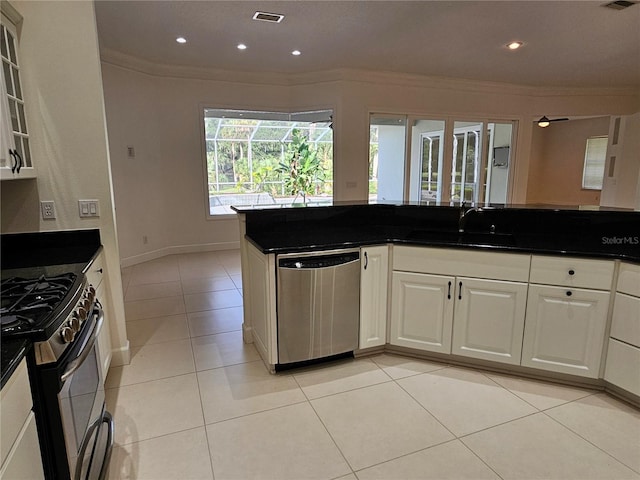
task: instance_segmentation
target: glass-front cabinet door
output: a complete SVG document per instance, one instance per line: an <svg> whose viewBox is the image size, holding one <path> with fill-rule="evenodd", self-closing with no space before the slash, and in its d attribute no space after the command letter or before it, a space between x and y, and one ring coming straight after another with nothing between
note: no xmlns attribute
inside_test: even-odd
<svg viewBox="0 0 640 480"><path fill-rule="evenodd" d="M0 47L2 66L0 73L0 100L2 116L0 131L0 179L27 178L36 177L33 167L25 111L25 104L18 60L18 45L16 29L12 22L3 14L0 26Z"/></svg>

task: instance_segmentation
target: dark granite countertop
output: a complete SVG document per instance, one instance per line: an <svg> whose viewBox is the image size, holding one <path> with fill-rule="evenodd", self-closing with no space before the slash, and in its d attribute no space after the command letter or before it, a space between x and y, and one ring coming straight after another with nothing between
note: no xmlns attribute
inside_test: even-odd
<svg viewBox="0 0 640 480"><path fill-rule="evenodd" d="M246 238L264 253L289 253L355 247L386 243L454 248L469 248L520 253L532 253L618 259L640 263L640 212L611 209L604 210L582 210L575 208L484 207L471 210L448 206L390 205L352 205L295 209L237 210L246 217ZM460 220L461 213L466 213L462 224Z"/></svg>
<svg viewBox="0 0 640 480"><path fill-rule="evenodd" d="M0 359L2 367L1 372L1 387L3 388L29 350L32 346L31 340L25 339L15 339L13 340L2 340L0 345L1 359Z"/></svg>
<svg viewBox="0 0 640 480"><path fill-rule="evenodd" d="M101 248L99 229L94 230L77 230L54 232L41 232L10 234L1 234L0 239L0 260L1 270L0 275L2 279L13 277L33 278L43 275L56 275L69 272L80 274L84 273L90 263ZM31 341L27 339L15 339L7 340L1 338L1 358L0 367L1 383L3 387L13 373L20 362L26 355L31 347Z"/></svg>

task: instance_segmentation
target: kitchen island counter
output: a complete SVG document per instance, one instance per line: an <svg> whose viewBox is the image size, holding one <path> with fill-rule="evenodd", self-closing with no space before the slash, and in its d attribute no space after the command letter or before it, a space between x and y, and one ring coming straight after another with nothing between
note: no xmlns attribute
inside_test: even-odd
<svg viewBox="0 0 640 480"><path fill-rule="evenodd" d="M371 205L354 204L299 208L265 209L233 207L246 221L246 238L263 253L287 253L357 247L387 243L441 247L489 249L517 253L535 253L617 259L640 263L640 212L625 210L582 210L578 208L522 207L498 207L494 206L471 208L448 206L431 206L375 204Z"/></svg>

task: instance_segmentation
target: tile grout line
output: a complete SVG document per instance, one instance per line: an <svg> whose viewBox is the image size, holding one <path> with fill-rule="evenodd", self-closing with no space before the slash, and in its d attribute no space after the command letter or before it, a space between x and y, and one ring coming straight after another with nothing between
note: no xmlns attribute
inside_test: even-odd
<svg viewBox="0 0 640 480"><path fill-rule="evenodd" d="M403 392L404 392L425 411L456 439L459 437L452 431L439 419L427 408L420 402L408 391L400 384L398 380L402 380L403 379L393 380ZM427 372L420 375L426 375L430 372Z"/></svg>
<svg viewBox="0 0 640 480"><path fill-rule="evenodd" d="M203 426L206 442L207 450L209 458L209 464L211 471L212 479L215 480L215 474L211 449L205 415L203 403L202 392L200 385L200 379L198 373L196 360L192 340L190 327L187 315L185 314L187 318L187 331L189 335L189 341L195 373L196 384L198 389L198 395L201 411ZM182 278L180 281L180 286L182 291ZM183 294L183 302L185 302L184 297L184 291Z"/></svg>
<svg viewBox="0 0 640 480"><path fill-rule="evenodd" d="M578 437L604 453L613 459L617 462L626 467L633 472L640 474L640 472L634 468L628 465L624 462L583 436L568 426L564 424L559 420L555 418L548 414L548 410L552 410L547 408L547 410L540 412L553 421ZM565 404L557 406L560 407L566 405ZM573 403L572 401L567 403ZM576 401L580 399L574 400Z"/></svg>
<svg viewBox="0 0 640 480"><path fill-rule="evenodd" d="M323 427L327 434L338 451L353 475L356 475L355 471L338 445L336 441L329 431L326 425L316 410L308 396L300 384L297 378L292 374L292 378L305 397L306 399L306 403L308 403L310 407ZM348 475L346 474L341 476Z"/></svg>

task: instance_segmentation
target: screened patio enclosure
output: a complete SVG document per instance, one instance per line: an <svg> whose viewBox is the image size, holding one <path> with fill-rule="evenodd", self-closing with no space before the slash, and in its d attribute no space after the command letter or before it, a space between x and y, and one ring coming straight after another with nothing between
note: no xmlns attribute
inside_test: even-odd
<svg viewBox="0 0 640 480"><path fill-rule="evenodd" d="M332 111L289 113L204 109L204 127L209 215L232 213L229 205L275 205L294 201L319 202L331 202L333 192L333 148ZM297 164L294 157L301 159Z"/></svg>

